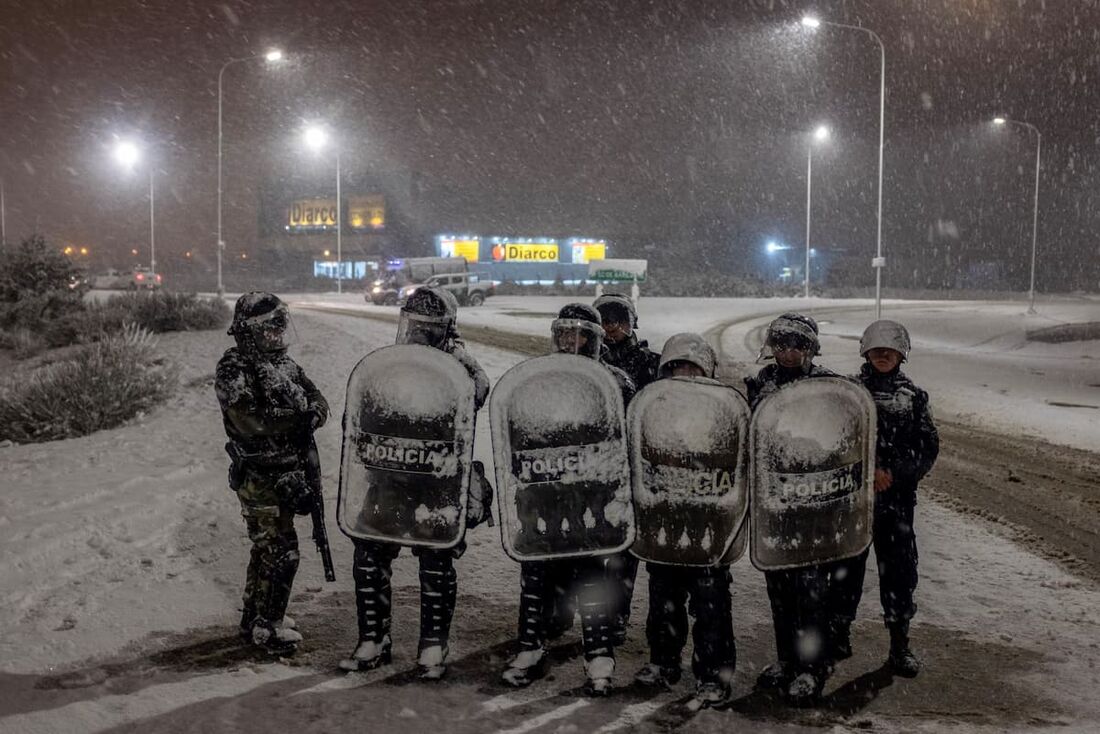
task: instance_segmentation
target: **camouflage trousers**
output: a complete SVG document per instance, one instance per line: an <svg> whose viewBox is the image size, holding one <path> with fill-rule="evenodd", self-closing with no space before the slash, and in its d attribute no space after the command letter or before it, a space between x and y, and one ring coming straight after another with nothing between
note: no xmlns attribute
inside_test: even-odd
<svg viewBox="0 0 1100 734"><path fill-rule="evenodd" d="M249 629L258 622L272 624L282 619L286 611L299 562L298 538L294 526L294 512L280 506L274 487L276 477L264 476L249 472L237 492L250 541L252 545L243 595L242 629Z"/></svg>

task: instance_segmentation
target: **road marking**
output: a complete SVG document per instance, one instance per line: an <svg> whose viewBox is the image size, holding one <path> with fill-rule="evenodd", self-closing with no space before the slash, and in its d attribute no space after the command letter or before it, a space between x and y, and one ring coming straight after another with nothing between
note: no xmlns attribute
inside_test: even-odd
<svg viewBox="0 0 1100 734"><path fill-rule="evenodd" d="M247 667L237 671L198 676L177 682L156 684L129 694L116 694L75 702L53 709L33 711L0 718L0 731L27 734L51 734L64 731L70 734L88 734L165 715L205 701L222 701L243 695L269 684L315 675L314 671L289 668L283 665L271 664L252 669Z"/></svg>
<svg viewBox="0 0 1100 734"><path fill-rule="evenodd" d="M524 734L540 727L549 722L567 717L575 711L589 705L591 701L580 699L527 720L513 728L498 730L495 734Z"/></svg>
<svg viewBox="0 0 1100 734"><path fill-rule="evenodd" d="M617 718L595 730L592 734L606 734L627 727L635 727L644 719L663 707L664 702L653 700L630 705L625 707Z"/></svg>
<svg viewBox="0 0 1100 734"><path fill-rule="evenodd" d="M515 693L510 693L499 695L482 702L481 705L486 712L495 712L508 710L516 707L538 702L552 699L558 697L558 693L555 692L548 695L543 695L542 692L536 693L532 691L526 696L519 696Z"/></svg>

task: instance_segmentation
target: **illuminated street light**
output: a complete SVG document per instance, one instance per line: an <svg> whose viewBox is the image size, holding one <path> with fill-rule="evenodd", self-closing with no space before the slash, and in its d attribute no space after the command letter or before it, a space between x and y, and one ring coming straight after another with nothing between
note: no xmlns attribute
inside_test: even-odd
<svg viewBox="0 0 1100 734"><path fill-rule="evenodd" d="M812 163L813 146L814 142L822 143L829 138L830 132L827 126L821 125L814 130L807 146L808 152L807 177L806 183L807 189L806 222L805 264L804 281L804 296L809 299L810 265L811 247L810 243L811 219Z"/></svg>
<svg viewBox="0 0 1100 734"><path fill-rule="evenodd" d="M336 230L337 288L338 294L342 294L342 237L340 156L338 148L334 148L334 152L336 172L336 207L335 226ZM303 139L306 146L315 153L319 153L329 145L329 134L325 128L317 125L311 125L303 132Z"/></svg>
<svg viewBox="0 0 1100 734"><path fill-rule="evenodd" d="M218 172L217 221L217 241L216 245L217 263L217 292L220 297L224 292L222 270L223 251L225 247L222 228L223 188L223 77L227 68L233 64L262 58L271 63L276 63L284 57L280 49L271 49L264 54L238 58L229 59L221 66L218 76L218 163L217 168Z"/></svg>
<svg viewBox="0 0 1100 734"><path fill-rule="evenodd" d="M116 144L114 151L114 157L119 164L128 170L132 170L140 159L140 152L137 146L133 143L129 141L121 141Z"/></svg>
<svg viewBox="0 0 1100 734"><path fill-rule="evenodd" d="M114 155L116 161L128 171L132 171L141 158L141 150L133 141L121 140L115 144ZM150 268L155 277L156 271L155 246L155 206L154 167L148 164L149 178L150 233ZM133 254L137 254L135 249Z"/></svg>
<svg viewBox="0 0 1100 734"><path fill-rule="evenodd" d="M882 308L881 297L881 283L882 269L885 265L885 259L882 252L882 209L883 187L885 106L885 71L886 67L885 46L878 34L865 27L820 20L814 17L807 16L802 18L801 24L806 28L815 29L823 26L852 30L867 34L878 44L880 52L880 111L879 130L877 218L876 255L871 263L876 275L876 319L881 319Z"/></svg>
<svg viewBox="0 0 1100 734"><path fill-rule="evenodd" d="M1010 124L1023 127L1036 134L1035 178L1033 206L1033 223L1029 295L1029 305L1027 313L1032 314L1036 313L1035 304L1035 287L1037 240L1038 208L1041 158L1041 134L1037 127L1029 123L1008 118L1001 116L993 118L993 123L998 126L1004 126Z"/></svg>

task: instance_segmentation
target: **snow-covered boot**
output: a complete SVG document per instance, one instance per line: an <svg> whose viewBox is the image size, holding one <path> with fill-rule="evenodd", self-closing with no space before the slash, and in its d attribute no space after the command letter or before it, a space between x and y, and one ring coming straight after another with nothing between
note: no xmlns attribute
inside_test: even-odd
<svg viewBox="0 0 1100 734"><path fill-rule="evenodd" d="M585 668L587 679L584 688L585 695L596 697L605 697L610 695L612 691L612 678L615 667L615 661L613 657L607 656L600 656L585 662Z"/></svg>
<svg viewBox="0 0 1100 734"><path fill-rule="evenodd" d="M280 655L291 655L296 651L298 643L302 641L302 635L294 630L286 628L279 628L261 617L258 617L253 624L251 632L251 642L255 645L262 648L270 653Z"/></svg>
<svg viewBox="0 0 1100 734"><path fill-rule="evenodd" d="M699 708L720 707L732 698L732 690L730 686L717 681L699 681L696 686L696 690L694 696L694 701Z"/></svg>
<svg viewBox="0 0 1100 734"><path fill-rule="evenodd" d="M912 678L918 675L922 667L920 661L910 648L909 641L909 621L894 622L888 626L890 633L890 650L888 663L896 674L903 677Z"/></svg>
<svg viewBox="0 0 1100 734"><path fill-rule="evenodd" d="M392 662L391 642L388 634L380 642L366 641L361 641L350 657L342 660L338 664L340 669L353 672L363 672L373 670Z"/></svg>
<svg viewBox="0 0 1100 734"><path fill-rule="evenodd" d="M285 615L273 625L277 628L285 628L297 630L298 627L296 621L288 615Z"/></svg>
<svg viewBox="0 0 1100 734"><path fill-rule="evenodd" d="M795 706L812 706L818 701L824 687L825 679L823 675L803 672L792 680L787 689L787 700Z"/></svg>
<svg viewBox="0 0 1100 734"><path fill-rule="evenodd" d="M417 675L421 680L432 681L442 679L447 670L446 661L449 651L448 646L432 645L421 650L417 663Z"/></svg>
<svg viewBox="0 0 1100 734"><path fill-rule="evenodd" d="M682 676L681 666L664 666L650 661L635 674L635 682L645 686L657 686L669 688L678 683Z"/></svg>
<svg viewBox="0 0 1100 734"><path fill-rule="evenodd" d="M757 689L765 690L772 689L782 689L787 687L795 676L795 674L790 664L784 661L776 661L765 667L758 676L755 684Z"/></svg>
<svg viewBox="0 0 1100 734"><path fill-rule="evenodd" d="M523 650L510 661L507 668L503 671L501 677L504 682L514 687L520 688L528 686L534 681L543 677L546 671L547 655L544 647L533 650Z"/></svg>

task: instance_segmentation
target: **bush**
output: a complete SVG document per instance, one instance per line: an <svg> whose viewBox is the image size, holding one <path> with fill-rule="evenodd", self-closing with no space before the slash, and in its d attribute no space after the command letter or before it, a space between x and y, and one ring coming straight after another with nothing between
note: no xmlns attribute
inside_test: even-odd
<svg viewBox="0 0 1100 734"><path fill-rule="evenodd" d="M79 276L83 271L73 264L66 256L48 245L41 235L32 235L11 251L6 251L0 259L0 303L15 303L30 295L44 295L54 292L69 292L70 280Z"/></svg>
<svg viewBox="0 0 1100 734"><path fill-rule="evenodd" d="M54 347L97 341L107 334L119 332L128 324L135 324L154 333L178 331L217 329L225 325L231 314L229 306L219 298L201 299L193 294L155 292L115 295L105 302L87 304L83 310L72 312L43 324L41 331L47 343Z"/></svg>
<svg viewBox="0 0 1100 734"><path fill-rule="evenodd" d="M36 369L0 383L0 438L22 443L39 442L85 435L101 429L112 428L163 401L171 394L177 380L177 370L157 359L154 352L155 341L147 330L130 325L121 332L107 336L97 343L86 345L69 358Z"/></svg>
<svg viewBox="0 0 1100 734"><path fill-rule="evenodd" d="M102 308L106 311L105 318L115 313L123 315L123 321L135 323L155 333L174 331L207 330L220 328L229 320L231 313L229 306L220 298L199 299L195 294L170 293L158 291L151 293L134 293L113 296ZM90 307L88 311L95 311L96 307Z"/></svg>

